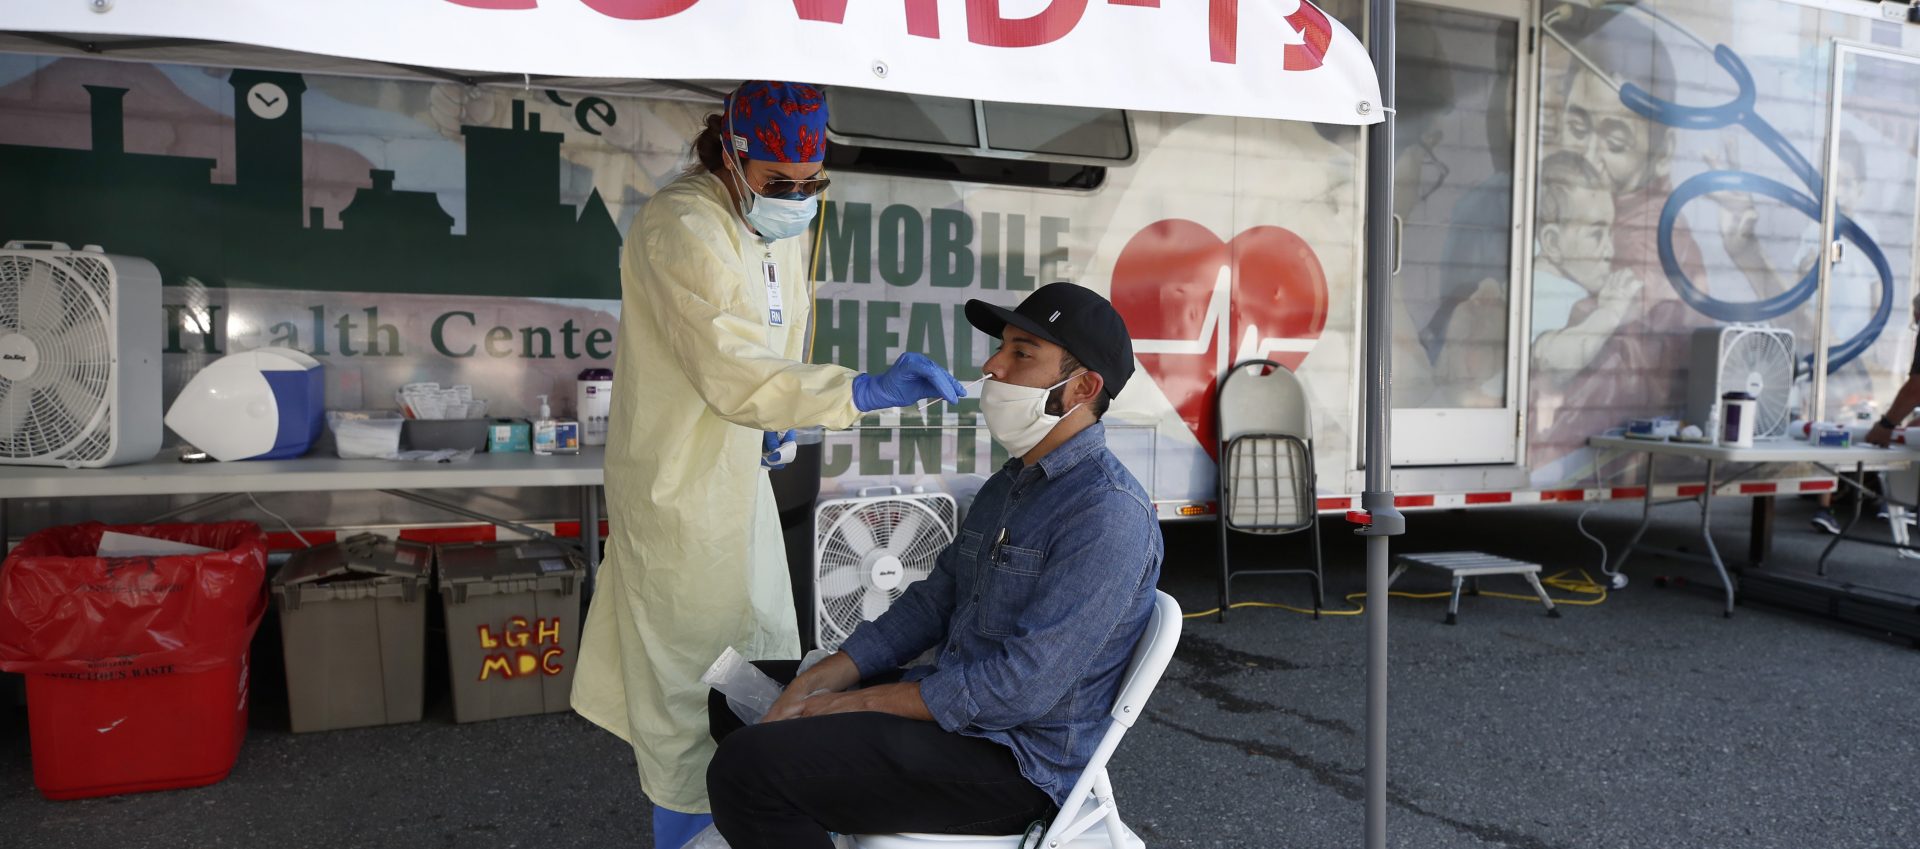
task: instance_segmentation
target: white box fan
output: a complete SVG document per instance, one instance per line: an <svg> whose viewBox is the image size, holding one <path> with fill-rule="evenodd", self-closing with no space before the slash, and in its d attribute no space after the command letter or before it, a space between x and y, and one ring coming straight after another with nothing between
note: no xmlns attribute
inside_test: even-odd
<svg viewBox="0 0 1920 849"><path fill-rule="evenodd" d="M861 490L860 497L821 502L815 514L814 620L816 646L836 650L861 622L877 617L902 595L909 585L930 575L938 554L955 539L958 511L954 499L945 493L903 493L895 486ZM870 492L887 491L887 495L873 496Z"/></svg>
<svg viewBox="0 0 1920 849"><path fill-rule="evenodd" d="M1796 365L1795 338L1791 329L1739 324L1717 327L1696 328L1693 334L1686 420L1700 425L1707 434L1719 434L1721 398L1727 392L1748 392L1756 398L1755 438L1786 436L1790 421L1790 402Z"/></svg>
<svg viewBox="0 0 1920 849"><path fill-rule="evenodd" d="M146 461L157 453L162 443L162 335L161 278L155 266L146 260L106 254L93 245L77 252L60 243L10 242L0 249L0 464L99 467Z"/></svg>

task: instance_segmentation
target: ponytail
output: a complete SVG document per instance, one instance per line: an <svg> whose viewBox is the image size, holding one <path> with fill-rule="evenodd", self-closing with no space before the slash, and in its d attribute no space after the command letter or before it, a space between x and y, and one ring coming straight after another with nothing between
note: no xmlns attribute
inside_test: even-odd
<svg viewBox="0 0 1920 849"><path fill-rule="evenodd" d="M719 114L711 114L706 117L704 128L695 138L692 147L701 167L710 173L722 174L725 168L724 159L726 147L724 139L723 117Z"/></svg>

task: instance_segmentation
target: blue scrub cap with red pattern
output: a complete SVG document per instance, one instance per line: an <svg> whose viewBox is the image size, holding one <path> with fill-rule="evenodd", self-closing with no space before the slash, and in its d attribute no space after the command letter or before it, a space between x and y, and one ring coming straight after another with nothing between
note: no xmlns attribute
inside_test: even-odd
<svg viewBox="0 0 1920 849"><path fill-rule="evenodd" d="M751 80L741 84L728 98L729 119L727 137L734 151L751 159L776 162L818 162L824 159L828 109L821 90L815 86L798 83Z"/></svg>

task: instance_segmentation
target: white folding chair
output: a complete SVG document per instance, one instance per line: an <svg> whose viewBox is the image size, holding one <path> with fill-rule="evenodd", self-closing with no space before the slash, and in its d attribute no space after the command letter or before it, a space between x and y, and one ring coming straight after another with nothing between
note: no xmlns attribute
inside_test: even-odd
<svg viewBox="0 0 1920 849"><path fill-rule="evenodd" d="M1082 774L1056 816L1036 846L1045 849L1144 849L1144 844L1119 818L1106 766L1121 739L1143 713L1144 706L1173 655L1182 627L1181 611L1174 598L1158 590L1147 630L1136 646L1122 678L1122 685L1110 715L1112 720ZM1023 849L1024 835L986 836L907 833L903 834L853 836L853 844L860 849Z"/></svg>
<svg viewBox="0 0 1920 849"><path fill-rule="evenodd" d="M1257 575L1301 575L1312 580L1315 617L1324 606L1323 569L1318 531L1317 485L1312 446L1312 417L1303 386L1291 371L1271 360L1248 360L1235 365L1221 381L1216 400L1219 471L1217 475L1220 537L1219 620L1224 621L1231 606L1231 588L1234 578ZM1230 559L1231 532L1272 536L1306 531L1312 546L1312 568L1268 568L1233 571Z"/></svg>

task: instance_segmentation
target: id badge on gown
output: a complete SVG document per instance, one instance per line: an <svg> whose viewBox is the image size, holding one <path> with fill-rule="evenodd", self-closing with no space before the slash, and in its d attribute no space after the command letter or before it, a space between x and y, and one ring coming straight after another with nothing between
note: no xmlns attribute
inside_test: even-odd
<svg viewBox="0 0 1920 849"><path fill-rule="evenodd" d="M766 288L769 324L777 327L784 326L784 306L777 264L769 254L762 262L764 280Z"/></svg>

